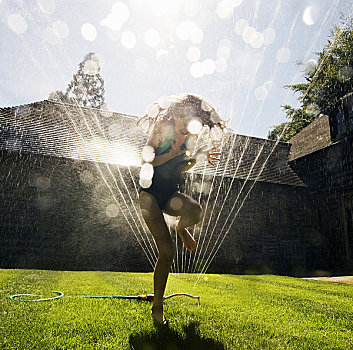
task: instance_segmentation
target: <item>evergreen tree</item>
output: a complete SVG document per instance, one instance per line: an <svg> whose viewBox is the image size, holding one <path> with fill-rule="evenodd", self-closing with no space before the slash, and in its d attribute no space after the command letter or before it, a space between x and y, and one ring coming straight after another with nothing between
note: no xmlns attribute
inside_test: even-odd
<svg viewBox="0 0 353 350"><path fill-rule="evenodd" d="M274 140L278 138L283 141L287 141L315 119L319 115L319 111L324 112L346 94L353 91L353 19L345 19L342 15L341 20L341 26L335 26L330 34L329 39L322 52L317 53L317 65L312 66L304 71L306 83L285 86L300 94L299 100L301 103L301 107L297 109L287 105L281 107L286 111L289 122L275 126L268 134L268 138Z"/></svg>
<svg viewBox="0 0 353 350"><path fill-rule="evenodd" d="M105 103L104 92L105 94L104 85L104 81L99 73L100 69L98 58L94 53L89 53L84 57L83 61L79 64L79 68L76 74L74 74L71 82L69 84L64 94L62 91L56 91L50 94L49 99L66 103L76 104L81 106L88 107L101 108Z"/></svg>

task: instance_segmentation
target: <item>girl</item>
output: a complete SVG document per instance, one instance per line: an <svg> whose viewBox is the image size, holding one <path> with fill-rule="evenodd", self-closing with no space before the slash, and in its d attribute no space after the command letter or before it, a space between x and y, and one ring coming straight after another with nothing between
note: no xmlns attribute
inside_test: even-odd
<svg viewBox="0 0 353 350"><path fill-rule="evenodd" d="M220 161L221 152L213 152L217 146L207 149L205 145L194 152L194 147L199 133L204 126L208 126L211 132L213 128L223 131L225 125L213 108L203 99L195 95L187 94L181 96L169 98L162 103L154 103L148 114L141 119L149 121L152 127L147 143L143 150L143 157L144 163L141 169L140 178L140 205L143 217L157 245L159 256L154 271L154 301L152 309L152 317L155 323L165 324L163 313L163 297L170 268L174 258L175 250L174 245L164 218L163 213L180 218L176 226L177 231L186 249L190 251L195 250L197 243L186 228L199 222L202 214L201 206L194 200L188 196L178 191L178 183L181 173L190 169L196 164L197 158L204 157L213 167L215 161Z"/></svg>

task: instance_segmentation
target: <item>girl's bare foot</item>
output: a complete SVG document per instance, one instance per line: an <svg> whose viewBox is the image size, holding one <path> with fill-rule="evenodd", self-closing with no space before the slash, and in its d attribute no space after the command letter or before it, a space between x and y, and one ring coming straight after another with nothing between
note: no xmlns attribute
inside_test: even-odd
<svg viewBox="0 0 353 350"><path fill-rule="evenodd" d="M177 231L183 243L184 247L190 251L192 251L196 249L197 243L188 230L185 228L181 230L180 231L177 227Z"/></svg>

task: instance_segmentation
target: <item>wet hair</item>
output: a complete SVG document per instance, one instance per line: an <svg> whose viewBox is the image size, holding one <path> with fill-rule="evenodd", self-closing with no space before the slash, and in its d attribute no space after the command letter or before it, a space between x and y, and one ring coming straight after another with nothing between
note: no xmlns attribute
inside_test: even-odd
<svg viewBox="0 0 353 350"><path fill-rule="evenodd" d="M203 125L207 125L211 129L217 125L222 131L226 128L226 121L222 120L213 107L205 100L201 97L193 94L184 94L177 96L171 96L163 98L149 106L146 113L137 123L138 126L145 122L148 122L148 130L150 130L153 125L159 121L167 121L180 116L186 116L190 115L199 119Z"/></svg>

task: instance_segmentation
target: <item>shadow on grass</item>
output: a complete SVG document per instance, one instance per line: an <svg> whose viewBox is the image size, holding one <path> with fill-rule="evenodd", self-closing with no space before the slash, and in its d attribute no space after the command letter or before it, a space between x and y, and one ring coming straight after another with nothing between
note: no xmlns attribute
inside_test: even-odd
<svg viewBox="0 0 353 350"><path fill-rule="evenodd" d="M152 332L139 334L131 334L129 340L130 348L136 350L193 350L201 349L204 350L223 350L226 348L221 343L209 338L204 338L200 336L198 330L196 329L197 323L192 323L189 325L184 327L185 336L180 334L166 326L158 327L156 332Z"/></svg>

